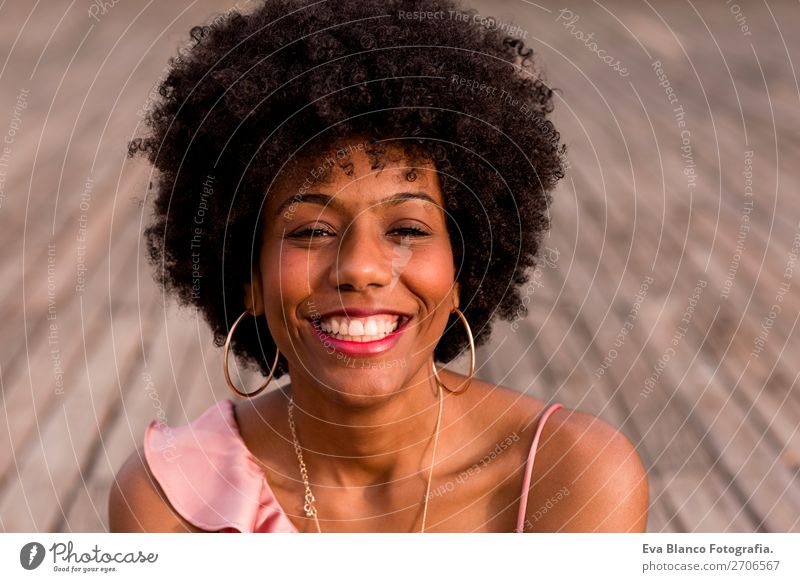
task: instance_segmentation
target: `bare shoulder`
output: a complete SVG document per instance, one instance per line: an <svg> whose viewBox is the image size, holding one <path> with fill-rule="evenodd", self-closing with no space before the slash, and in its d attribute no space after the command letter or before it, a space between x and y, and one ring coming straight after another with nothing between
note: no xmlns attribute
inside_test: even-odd
<svg viewBox="0 0 800 582"><path fill-rule="evenodd" d="M640 532L646 530L649 491L646 473L635 447L623 433L601 419L585 413L562 407L555 410L545 422L537 447L531 485L528 494L525 531L562 532ZM501 435L515 430L520 438L519 463L525 463L538 425L548 403L511 389L475 379L466 395L465 404L480 412L478 422L485 427L503 417ZM515 470L519 476L516 486L521 486L524 472L518 466Z"/></svg>
<svg viewBox="0 0 800 582"><path fill-rule="evenodd" d="M646 530L649 491L646 473L635 447L623 433L601 419L578 411L560 408L549 417L541 434L527 508L526 531L602 532L642 532Z"/></svg>
<svg viewBox="0 0 800 582"><path fill-rule="evenodd" d="M178 515L170 505L147 464L143 449L140 448L132 453L121 467L112 483L109 498L109 526L111 532L197 532L201 531Z"/></svg>
<svg viewBox="0 0 800 582"><path fill-rule="evenodd" d="M521 429L532 422L536 416L543 408L545 403L517 390L476 378L472 378L468 389L464 393L457 396L459 407L463 412L469 411L471 415L481 430L491 424L504 431ZM449 385L457 386L466 381L466 376L446 370L439 376L446 378Z"/></svg>

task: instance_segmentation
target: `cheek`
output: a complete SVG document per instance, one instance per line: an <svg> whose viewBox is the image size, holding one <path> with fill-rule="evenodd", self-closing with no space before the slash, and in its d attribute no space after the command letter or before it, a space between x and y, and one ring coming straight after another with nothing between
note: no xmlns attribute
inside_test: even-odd
<svg viewBox="0 0 800 582"><path fill-rule="evenodd" d="M418 295L431 302L431 308L441 308L449 310L450 304L448 300L454 284L455 270L453 263L453 257L448 244L414 251L404 271L401 275L408 287L415 291ZM440 305L444 301L444 306Z"/></svg>
<svg viewBox="0 0 800 582"><path fill-rule="evenodd" d="M265 248L261 259L262 286L265 308L267 312L280 321L285 317L290 320L295 315L299 303L310 295L315 276L314 269L314 262L307 252L295 249L281 248L277 245L273 248Z"/></svg>

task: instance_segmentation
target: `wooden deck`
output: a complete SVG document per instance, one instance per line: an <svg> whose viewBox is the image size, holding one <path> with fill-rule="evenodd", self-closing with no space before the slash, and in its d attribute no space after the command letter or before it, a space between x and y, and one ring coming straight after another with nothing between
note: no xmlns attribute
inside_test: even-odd
<svg viewBox="0 0 800 582"><path fill-rule="evenodd" d="M798 84L800 6L797 2L727 3L570 2L570 17L558 2L474 2L479 12L517 23L544 63L550 85L557 88L557 126L569 147L570 173L555 194L547 257L528 292L530 316L518 325L497 324L493 343L480 351L480 376L602 417L621 428L636 445L648 468L651 486L650 531L800 532L800 332L800 261L800 234ZM133 136L149 91L190 27L231 4L204 0L193 2L121 2L90 19L86 4L0 2L0 141L0 181L0 392L0 531L106 531L107 495L112 477L127 454L139 444L147 422L161 414L172 425L183 424L226 393L220 369L221 356L199 318L164 301L143 258L140 236L149 168L126 160L126 140ZM598 57L578 32L588 35L629 74L625 77Z"/></svg>

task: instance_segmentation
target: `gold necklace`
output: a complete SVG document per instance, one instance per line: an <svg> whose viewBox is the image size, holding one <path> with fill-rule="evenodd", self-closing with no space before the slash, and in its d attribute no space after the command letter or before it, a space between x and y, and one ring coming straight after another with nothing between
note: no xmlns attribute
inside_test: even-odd
<svg viewBox="0 0 800 582"><path fill-rule="evenodd" d="M311 491L308 476L307 469L303 459L302 450L296 434L296 428L293 417L293 410L294 406L293 397L290 397L288 407L288 417L289 425L292 435L294 447L298 460L301 477L305 488L304 509L307 517L313 517L318 532L322 533L319 522L317 510L315 506L315 497ZM424 533L425 529L433 470L435 463L443 406L443 396L441 388L437 384L438 389L439 403L434 439L431 465L426 488L426 492L424 500L422 522L420 533Z"/></svg>

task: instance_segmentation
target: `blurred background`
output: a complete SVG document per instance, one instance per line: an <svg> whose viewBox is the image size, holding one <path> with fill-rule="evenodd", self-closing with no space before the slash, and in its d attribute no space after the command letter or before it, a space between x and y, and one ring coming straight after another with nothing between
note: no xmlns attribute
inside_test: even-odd
<svg viewBox="0 0 800 582"><path fill-rule="evenodd" d="M555 122L568 146L569 173L555 193L550 234L541 263L523 292L530 316L496 326L492 342L479 351L479 376L601 417L621 429L636 446L648 470L651 490L649 532L800 532L800 340L797 326L800 309L799 87L795 61L800 62L800 6L796 1L734 2L570 1L567 6L547 1L495 0L468 3L535 49L550 87L557 88ZM145 201L151 168L126 158L127 141L142 132L141 121L170 57L188 43L190 29L232 9L248 12L255 3L216 0L7 2L0 2L0 476L0 531L106 531L108 487L124 459L141 443L145 425L155 418L174 426L185 424L228 393L221 371L222 356L200 317L166 299L152 280L140 235L150 212Z"/></svg>

